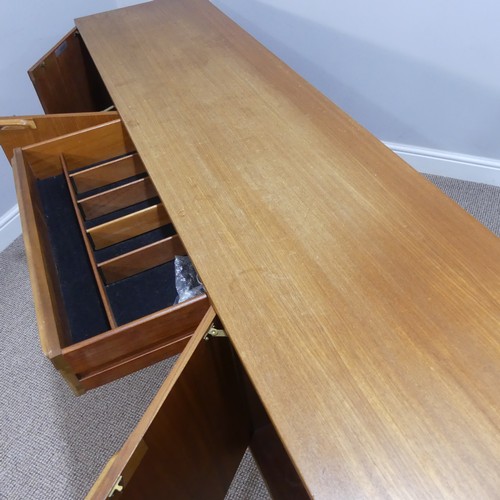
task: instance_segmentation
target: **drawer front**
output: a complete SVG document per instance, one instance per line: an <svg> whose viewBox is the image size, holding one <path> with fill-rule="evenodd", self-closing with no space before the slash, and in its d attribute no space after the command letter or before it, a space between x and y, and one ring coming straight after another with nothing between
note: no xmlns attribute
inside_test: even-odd
<svg viewBox="0 0 500 500"><path fill-rule="evenodd" d="M174 258L186 252L154 187L121 122L119 119L17 150L13 164L43 350L79 394L182 351L208 308L208 298L203 294L176 305L175 271Z"/></svg>
<svg viewBox="0 0 500 500"><path fill-rule="evenodd" d="M184 348L205 314L209 303L205 294L187 302L167 308L159 312L133 322L109 332L90 339L62 349L62 355L71 372L77 376L81 387L85 390L92 389L173 355L180 353Z"/></svg>
<svg viewBox="0 0 500 500"><path fill-rule="evenodd" d="M98 111L102 111L112 106L112 101L92 60L77 30L73 29L52 49L39 60L28 72L45 112L50 113L68 113Z"/></svg>

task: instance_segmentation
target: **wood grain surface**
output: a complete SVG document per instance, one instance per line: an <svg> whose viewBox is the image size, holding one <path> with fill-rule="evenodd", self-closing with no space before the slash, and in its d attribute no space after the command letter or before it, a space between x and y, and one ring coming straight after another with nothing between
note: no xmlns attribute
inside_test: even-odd
<svg viewBox="0 0 500 500"><path fill-rule="evenodd" d="M27 71L46 114L65 113L103 111L109 107L112 103L100 77L77 31L73 29L32 67Z"/></svg>
<svg viewBox="0 0 500 500"><path fill-rule="evenodd" d="M124 254L118 256L98 264L99 269L102 273L107 284L112 283L146 270L165 263L174 259L176 255L185 255L186 251L182 242L178 236L174 235Z"/></svg>
<svg viewBox="0 0 500 500"><path fill-rule="evenodd" d="M78 193L83 192L104 186L145 172L144 166L136 152L128 155L85 169L72 173L70 176L75 184Z"/></svg>
<svg viewBox="0 0 500 500"><path fill-rule="evenodd" d="M108 112L106 113L83 113L27 116L15 117L18 120L24 120L34 122L36 128L22 127L1 127L3 121L0 117L0 143L9 162L13 155L13 149L17 147L22 147L51 139L63 135L90 127L116 119L118 116L116 112Z"/></svg>
<svg viewBox="0 0 500 500"><path fill-rule="evenodd" d="M86 231L91 238L96 249L100 249L145 233L170 223L170 218L162 203L160 203L134 212L91 228Z"/></svg>
<svg viewBox="0 0 500 500"><path fill-rule="evenodd" d="M121 121L117 119L92 127L23 148L23 155L29 163L35 175L41 179L47 177L61 174L59 158L63 153L70 172L76 169L131 153L135 148Z"/></svg>
<svg viewBox="0 0 500 500"><path fill-rule="evenodd" d="M111 464L101 476L98 483L89 493L87 500L105 499L117 478L122 475L125 488L119 497L129 499L218 499L224 497L250 439L250 425L247 418L246 407L230 343L227 338L216 338L208 341L203 340L216 315L210 307L196 331L141 420ZM142 442L148 449L133 474L127 477L126 471L134 460Z"/></svg>
<svg viewBox="0 0 500 500"><path fill-rule="evenodd" d="M149 177L135 180L121 186L81 199L78 202L84 213L86 219L92 219L144 201L157 196L157 193Z"/></svg>
<svg viewBox="0 0 500 500"><path fill-rule="evenodd" d="M21 149L15 149L12 165L22 227L27 260L42 351L51 360L59 358L61 353L61 347L66 344L69 338L69 328L64 311L64 306L54 263L51 258L50 247L45 223L37 194L36 181L24 157Z"/></svg>
<svg viewBox="0 0 500 500"><path fill-rule="evenodd" d="M209 303L206 295L201 295L188 301L175 305L93 337L64 348L62 352L65 359L74 372L80 375L101 370L115 363L138 353L145 353L153 347L184 338L193 334L209 307Z"/></svg>
<svg viewBox="0 0 500 500"><path fill-rule="evenodd" d="M496 238L294 72L204 0L158 1L77 20L77 25L133 141L205 285L210 298L308 491L314 498L498 498L500 483L499 403L500 245Z"/></svg>

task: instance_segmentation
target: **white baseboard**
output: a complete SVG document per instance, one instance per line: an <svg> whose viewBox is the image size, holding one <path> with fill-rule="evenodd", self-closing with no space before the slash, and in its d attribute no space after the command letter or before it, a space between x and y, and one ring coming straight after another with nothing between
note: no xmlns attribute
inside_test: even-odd
<svg viewBox="0 0 500 500"><path fill-rule="evenodd" d="M10 209L2 215L0 217L0 251L2 251L9 245L19 236L21 235L21 225L18 206L16 205Z"/></svg>
<svg viewBox="0 0 500 500"><path fill-rule="evenodd" d="M500 161L494 159L472 156L456 153L438 150L423 148L407 145L386 142L385 144L403 159L419 172L444 176L463 180L500 186Z"/></svg>

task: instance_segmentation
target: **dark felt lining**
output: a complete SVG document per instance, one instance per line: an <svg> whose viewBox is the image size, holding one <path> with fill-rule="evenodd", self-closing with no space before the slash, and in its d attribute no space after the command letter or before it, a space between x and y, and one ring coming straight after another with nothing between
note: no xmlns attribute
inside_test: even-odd
<svg viewBox="0 0 500 500"><path fill-rule="evenodd" d="M70 329L70 335L73 342L77 342L108 330L109 326L85 247L83 238L74 211L64 175L38 180L38 188L48 230L50 242L61 289L62 296Z"/></svg>
<svg viewBox="0 0 500 500"><path fill-rule="evenodd" d="M37 181L38 188L46 220L52 252L61 286L61 291L70 329L70 334L73 344L108 330L109 326L92 270L65 180L63 175ZM176 297L173 261L105 287L117 322L121 325L172 305ZM173 226L169 225L96 252L96 260L100 262L174 234ZM112 216L119 216L121 211L117 211Z"/></svg>
<svg viewBox="0 0 500 500"><path fill-rule="evenodd" d="M114 283L107 286L107 293L118 324L124 324L162 309L173 304L177 296L175 285L174 260L164 264Z"/></svg>

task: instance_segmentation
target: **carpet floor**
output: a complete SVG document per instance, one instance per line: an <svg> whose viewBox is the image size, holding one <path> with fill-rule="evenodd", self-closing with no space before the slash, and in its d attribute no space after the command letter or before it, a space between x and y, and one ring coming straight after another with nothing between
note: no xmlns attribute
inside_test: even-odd
<svg viewBox="0 0 500 500"><path fill-rule="evenodd" d="M26 499L43 500L82 499L98 476L105 463L121 446L138 421L175 362L170 359L78 397L74 396L63 380L41 353L22 238L18 239L0 254L0 500ZM496 234L500 237L500 188L435 176L427 176L431 181ZM226 498L233 499L257 499L270 498L251 455L247 452Z"/></svg>

